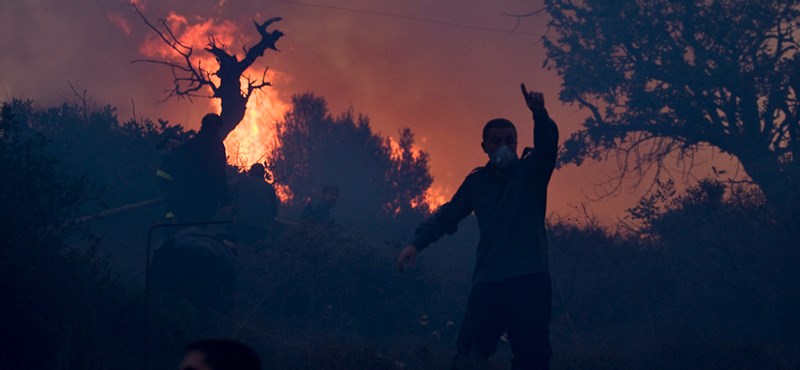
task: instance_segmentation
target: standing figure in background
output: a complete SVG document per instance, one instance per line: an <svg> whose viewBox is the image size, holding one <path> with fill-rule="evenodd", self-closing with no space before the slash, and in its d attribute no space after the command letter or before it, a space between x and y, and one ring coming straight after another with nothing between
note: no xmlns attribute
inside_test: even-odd
<svg viewBox="0 0 800 370"><path fill-rule="evenodd" d="M430 218L419 225L413 240L398 256L398 268L402 273L406 267L412 267L418 253L444 235L454 233L460 221L474 212L477 218L480 234L473 277L473 284L457 342L457 354L453 362L453 368L476 368L489 369L488 358L495 352L499 338L506 332L513 352L512 369L549 369L549 360L552 354L549 338L549 322L551 314L551 283L548 268L547 239L545 224L547 188L557 157L558 129L545 108L543 94L529 91L522 84L522 92L526 103L533 115L534 148L525 148L521 157L517 158L517 132L514 124L503 118L493 119L484 126L481 146L489 161L485 166L477 168L468 175L451 200L439 208Z"/></svg>
<svg viewBox="0 0 800 370"><path fill-rule="evenodd" d="M278 200L273 185L266 181L266 171L264 165L257 163L252 165L246 174L237 176L231 185L235 209L235 221L232 227L240 242L247 243L263 239L275 231L275 218L277 214Z"/></svg>
<svg viewBox="0 0 800 370"><path fill-rule="evenodd" d="M301 216L302 223L311 224L319 225L329 223L331 222L330 212L337 202L340 192L338 187L331 185L325 185L322 190L321 199L313 200L307 204Z"/></svg>
<svg viewBox="0 0 800 370"><path fill-rule="evenodd" d="M222 121L219 115L210 113L203 117L200 131L176 151L169 161L163 165L160 171L169 174L170 179L166 189L167 215L172 218L172 222L183 223L211 221L214 215L221 209L225 216L230 216L230 204L226 173L226 161L225 148L220 133Z"/></svg>

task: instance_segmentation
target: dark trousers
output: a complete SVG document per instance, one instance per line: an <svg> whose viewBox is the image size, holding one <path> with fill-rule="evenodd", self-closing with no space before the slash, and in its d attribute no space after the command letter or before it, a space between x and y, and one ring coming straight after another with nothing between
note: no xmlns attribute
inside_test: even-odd
<svg viewBox="0 0 800 370"><path fill-rule="evenodd" d="M457 344L458 353L453 363L453 368L480 368L488 365L487 359L495 352L498 340L505 330L513 352L512 369L549 369L549 362L552 352L549 337L549 323L551 316L551 282L549 274L531 274L512 278L499 282L477 284L472 287Z"/></svg>

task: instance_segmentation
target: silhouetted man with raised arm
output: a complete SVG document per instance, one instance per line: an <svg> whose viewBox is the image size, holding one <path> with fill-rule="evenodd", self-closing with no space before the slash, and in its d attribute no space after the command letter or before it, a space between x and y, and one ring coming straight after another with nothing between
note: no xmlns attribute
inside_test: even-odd
<svg viewBox="0 0 800 370"><path fill-rule="evenodd" d="M490 159L485 166L477 168L468 175L451 200L442 206L416 229L414 240L398 255L398 268L402 273L405 268L413 266L417 253L446 234L455 233L459 222L474 212L477 218L480 234L473 277L473 284L457 343L457 354L453 362L453 368L488 368L488 358L495 352L498 339L506 331L513 353L512 368L517 369L548 369L552 353L549 340L549 322L551 314L551 286L549 273L545 221L547 187L556 162L558 137L557 127L546 111L542 93L528 91L523 84L522 91L527 105L533 113L534 127L534 147L525 149L521 157L517 158L517 133L514 124L503 118L493 119L484 126L481 147Z"/></svg>

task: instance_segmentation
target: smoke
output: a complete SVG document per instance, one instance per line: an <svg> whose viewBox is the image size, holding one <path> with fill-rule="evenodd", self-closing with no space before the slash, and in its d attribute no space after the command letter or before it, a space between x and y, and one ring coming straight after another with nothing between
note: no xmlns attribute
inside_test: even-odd
<svg viewBox="0 0 800 370"><path fill-rule="evenodd" d="M436 193L451 195L469 171L487 161L479 146L481 125L492 118L505 117L518 124L521 146L532 145L530 115L519 93L519 82L544 92L550 112L560 126L562 137L575 130L581 119L575 108L557 104L560 81L554 73L541 69L545 50L536 44L537 36L488 31L436 22L382 15L395 14L427 19L437 19L461 25L512 30L516 20L501 13L524 13L542 5L523 1L484 2L480 1L353 1L330 3L312 2L329 7L315 7L280 1L178 1L160 2L141 0L135 1L151 21L168 17L178 28L205 26L228 32L230 51L242 54L241 47L257 37L252 21L278 16L285 18L274 26L287 34L278 43L279 52L268 52L253 68L270 68L272 85L257 101L270 102L266 122L280 117L292 95L310 91L326 98L334 114L350 109L369 115L374 131L386 136L396 136L400 127L411 127L421 148L429 152ZM133 11L129 1L77 1L33 0L0 3L0 47L7 51L0 61L0 68L6 72L0 86L4 98L25 97L47 104L77 99L68 82L95 103L116 105L121 120L137 117L163 118L196 129L203 114L218 109L209 99L164 100L173 80L169 68L148 64L131 64L133 60L159 55L148 50L159 41ZM570 213L567 203L580 204L591 187L584 169L560 170L553 178L550 209ZM517 31L536 34L545 32L546 17L523 19ZM626 204L616 204L602 212L621 211ZM262 149L248 148L248 156L259 156ZM204 42L201 37L196 53L202 57ZM367 10L364 14L334 8Z"/></svg>

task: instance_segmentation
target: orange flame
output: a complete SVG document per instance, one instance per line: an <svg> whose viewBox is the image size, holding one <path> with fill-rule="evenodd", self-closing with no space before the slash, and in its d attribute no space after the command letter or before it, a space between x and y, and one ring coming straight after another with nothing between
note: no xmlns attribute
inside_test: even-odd
<svg viewBox="0 0 800 370"><path fill-rule="evenodd" d="M423 204L412 199L410 206L416 208L422 205L428 207L429 211L433 212L441 205L447 202L449 191L434 183L426 190L423 199ZM390 156L393 160L397 160L401 158L403 153L398 142L394 138L390 137L389 142L391 152ZM418 145L414 144L411 149L412 155L414 159L418 159L422 152L422 150ZM397 209L396 213L400 211Z"/></svg>
<svg viewBox="0 0 800 370"><path fill-rule="evenodd" d="M246 169L255 163L264 162L269 151L273 149L276 142L275 122L289 110L289 104L279 99L273 87L268 87L251 95L247 104L245 117L224 141L229 163L237 167ZM204 69L213 71L218 64L212 54L202 52L212 36L219 45L247 44L249 40L235 23L228 21L218 21L211 19L195 18L194 22L186 17L175 12L170 12L165 19L166 24L181 43L195 49L191 59L192 65L196 67L200 65ZM157 35L151 33L139 49L141 54L152 58L169 59L177 63L183 62L178 54ZM264 70L254 64L242 75L242 85L246 86L248 76L261 76ZM290 189L283 187L276 187L280 199L285 202L293 197ZM269 70L266 75L266 80L274 83L276 78L285 79L285 75ZM221 111L221 102L214 98L210 103L213 110ZM211 75L212 82L219 83L218 77Z"/></svg>
<svg viewBox="0 0 800 370"><path fill-rule="evenodd" d="M221 45L243 44L250 41L244 32L239 32L238 26L230 21L224 20L218 22L212 18L195 17L196 23L191 23L188 18L175 12L169 12L165 20L166 25L182 44L196 49L192 56L195 67L199 61L205 66L214 66L216 63L213 56L200 50L208 44L211 36ZM150 33L138 50L141 54L150 57L169 58L178 56L175 51L154 33ZM170 36L165 33L166 38Z"/></svg>
<svg viewBox="0 0 800 370"><path fill-rule="evenodd" d="M451 192L447 189L435 183L427 189L425 193L424 198L431 212L435 211L437 209L442 205L447 202L448 196Z"/></svg>
<svg viewBox="0 0 800 370"><path fill-rule="evenodd" d="M275 124L289 109L289 105L277 98L275 92L266 89L258 93L253 94L248 102L244 118L228 136L225 141L225 145L230 164L239 167L249 168L254 163L265 162L268 153L274 149L276 142L276 135ZM269 70L268 76L273 82L275 73ZM218 110L220 107L220 102L216 99L213 104Z"/></svg>
<svg viewBox="0 0 800 370"><path fill-rule="evenodd" d="M263 90L261 92L255 93L251 96L247 104L245 116L237 126L227 137L224 142L229 164L237 167L246 169L256 163L265 163L269 153L273 150L277 144L276 122L289 110L289 105L276 97L275 91ZM286 186L274 183L277 196L281 202L287 202L293 200L293 195L290 189ZM275 73L269 70L267 75L273 82ZM221 109L219 100L214 100L214 104L217 109Z"/></svg>
<svg viewBox="0 0 800 370"><path fill-rule="evenodd" d="M266 162L267 154L274 149L277 143L275 123L290 109L290 105L278 98L274 87L269 87L253 94L247 104L245 117L224 141L229 163L237 167L246 169L255 163ZM205 69L213 70L217 63L212 55L201 51L208 43L211 36L221 45L248 44L247 32L240 32L239 27L231 21L218 21L211 18L206 19L198 17L191 19L172 11L165 19L166 24L182 44L192 47L196 50L192 55L192 65L196 67L200 65ZM146 57L171 60L177 63L183 62L180 55L155 34L150 34L140 47L139 52ZM435 184L425 192L424 202L431 211L446 203L448 191ZM275 184L276 194L282 202L291 201L294 197L290 187L280 184ZM254 65L243 74L242 84L246 86L247 76L261 76L264 70ZM403 155L396 140L390 137L391 155L394 160ZM285 80L289 77L269 69L266 76L267 81ZM221 111L221 102L217 99L211 99L210 106L217 111ZM416 159L420 155L421 149L415 144L411 151ZM216 76L211 75L212 82L219 83ZM121 29L125 30L124 24L118 24ZM415 208L421 204L411 204Z"/></svg>

